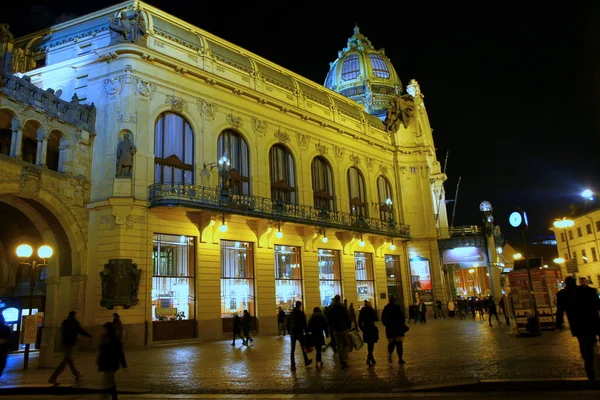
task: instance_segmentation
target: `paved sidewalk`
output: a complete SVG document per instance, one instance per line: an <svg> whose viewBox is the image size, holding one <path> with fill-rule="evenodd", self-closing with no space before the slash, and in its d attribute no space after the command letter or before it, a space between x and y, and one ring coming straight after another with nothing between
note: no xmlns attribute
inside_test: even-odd
<svg viewBox="0 0 600 400"><path fill-rule="evenodd" d="M342 371L330 350L324 354L324 369L318 372L314 367L304 368L301 362L301 353L297 352L298 370L291 373L289 366L289 338L257 337L249 347L231 346L230 341L206 342L195 344L160 346L126 349L130 369L117 373L117 381L120 388L132 388L155 393L195 394L200 393L229 394L284 393L374 393L403 394L396 392L416 385L443 384L488 379L550 379L581 378L585 376L576 341L567 331L545 332L539 338L518 338L505 326L488 327L487 321L459 320L433 320L425 324L411 325L405 344L405 367L387 361L384 339L376 345L375 356L379 363L373 368L366 368L366 348L350 353L350 370ZM37 360L33 360L28 371L21 371L22 355L11 355L5 376L0 378L0 385L45 384L52 371L36 369ZM100 386L100 376L96 371L94 352L75 354L76 364L85 376L84 386ZM72 384L73 378L67 368L59 380Z"/></svg>

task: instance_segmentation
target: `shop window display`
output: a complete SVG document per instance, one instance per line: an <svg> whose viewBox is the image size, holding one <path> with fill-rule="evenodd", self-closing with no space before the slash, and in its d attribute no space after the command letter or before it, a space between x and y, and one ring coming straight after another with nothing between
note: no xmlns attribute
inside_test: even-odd
<svg viewBox="0 0 600 400"><path fill-rule="evenodd" d="M254 270L253 247L252 243L235 241L221 240L221 310L222 318L231 318L235 313L240 314L247 309L251 316L255 315L254 282Z"/></svg>
<svg viewBox="0 0 600 400"><path fill-rule="evenodd" d="M337 250L319 249L318 252L319 280L320 290L321 306L329 306L333 298L336 294L342 296L342 284L340 256L340 252Z"/></svg>
<svg viewBox="0 0 600 400"><path fill-rule="evenodd" d="M275 245L275 274L276 296L276 306L281 307L287 311L291 311L296 301L302 301L302 278L300 258L300 248L291 246Z"/></svg>
<svg viewBox="0 0 600 400"><path fill-rule="evenodd" d="M152 304L153 321L188 320L195 319L195 276L194 237L156 234L153 241L154 247L153 253Z"/></svg>
<svg viewBox="0 0 600 400"><path fill-rule="evenodd" d="M374 274L373 271L372 253L354 252L356 280L358 299L359 304L362 304L364 300L370 301L375 308Z"/></svg>
<svg viewBox="0 0 600 400"><path fill-rule="evenodd" d="M400 267L400 263L399 256L395 255L389 255L385 255L386 274L387 280L388 297L394 297L398 300L397 303L403 302L402 287L401 282Z"/></svg>

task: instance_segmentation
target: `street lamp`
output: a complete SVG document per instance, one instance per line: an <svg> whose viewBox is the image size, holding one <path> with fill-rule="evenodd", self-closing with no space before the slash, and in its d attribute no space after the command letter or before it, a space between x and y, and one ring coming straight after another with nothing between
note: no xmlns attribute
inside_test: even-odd
<svg viewBox="0 0 600 400"><path fill-rule="evenodd" d="M580 196L587 200L592 201L595 199L593 198L594 192L588 188L588 189L583 190L580 194Z"/></svg>
<svg viewBox="0 0 600 400"><path fill-rule="evenodd" d="M29 312L29 317L31 317L33 312L34 290L36 284L37 270L38 267L47 267L47 259L53 255L53 249L47 245L40 246L37 251L37 256L43 261L34 260L36 259L31 260L33 249L29 244L22 244L17 247L16 252L17 255L20 259L20 265L29 267L30 273L30 289ZM26 343L24 358L23 369L28 370L28 364L30 348L30 344Z"/></svg>
<svg viewBox="0 0 600 400"><path fill-rule="evenodd" d="M573 220L568 219L564 217L564 218L560 219L556 219L553 224L556 228L562 229L564 230L565 240L567 248L567 260L571 260L571 255L569 243L568 233L567 228L573 227L575 223L574 222Z"/></svg>
<svg viewBox="0 0 600 400"><path fill-rule="evenodd" d="M516 253L513 255L513 259L516 260L518 260L522 258L522 254L520 253Z"/></svg>

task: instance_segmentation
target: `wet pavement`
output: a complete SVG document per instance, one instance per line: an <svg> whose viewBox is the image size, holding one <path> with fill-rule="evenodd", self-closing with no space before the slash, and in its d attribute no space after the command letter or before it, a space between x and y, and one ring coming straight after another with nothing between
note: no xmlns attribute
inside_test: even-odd
<svg viewBox="0 0 600 400"><path fill-rule="evenodd" d="M489 327L486 320L431 320L425 324L412 324L405 343L405 366L399 366L395 357L393 363L388 363L384 340L375 346L376 367L366 367L366 348L350 353L350 368L342 372L330 349L324 353L324 370L315 370L314 363L306 369L300 361L296 372L290 371L289 356L289 337L257 337L249 347L237 345L234 349L229 340L220 341L126 349L129 368L116 374L119 387L134 387L154 393L208 394L325 393L354 394L387 393L391 396L405 395L396 391L404 388L421 385L440 384L490 379L550 379L581 378L585 376L576 341L566 329L560 332L544 331L540 338L517 338L506 325ZM10 355L6 372L0 379L0 386L45 383L52 371L36 369L36 358L30 364L30 370L22 372L22 354ZM85 376L83 385L100 386L100 376L96 371L94 352L75 354L76 365ZM58 381L72 384L73 378L67 368ZM302 360L298 350L296 361Z"/></svg>

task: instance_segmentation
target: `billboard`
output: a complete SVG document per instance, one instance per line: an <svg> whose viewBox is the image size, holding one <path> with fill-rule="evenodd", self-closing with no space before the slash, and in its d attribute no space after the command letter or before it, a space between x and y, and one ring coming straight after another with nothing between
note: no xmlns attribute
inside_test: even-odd
<svg viewBox="0 0 600 400"><path fill-rule="evenodd" d="M467 263L472 264L476 263L484 265L488 264L487 250L483 247L468 246L470 247L459 247L450 249L446 249L442 251L442 258L444 264L458 264Z"/></svg>
<svg viewBox="0 0 600 400"><path fill-rule="evenodd" d="M418 302L420 300L428 304L433 304L433 287L430 269L430 264L428 259L416 257L410 259L411 280L411 284L414 302Z"/></svg>

